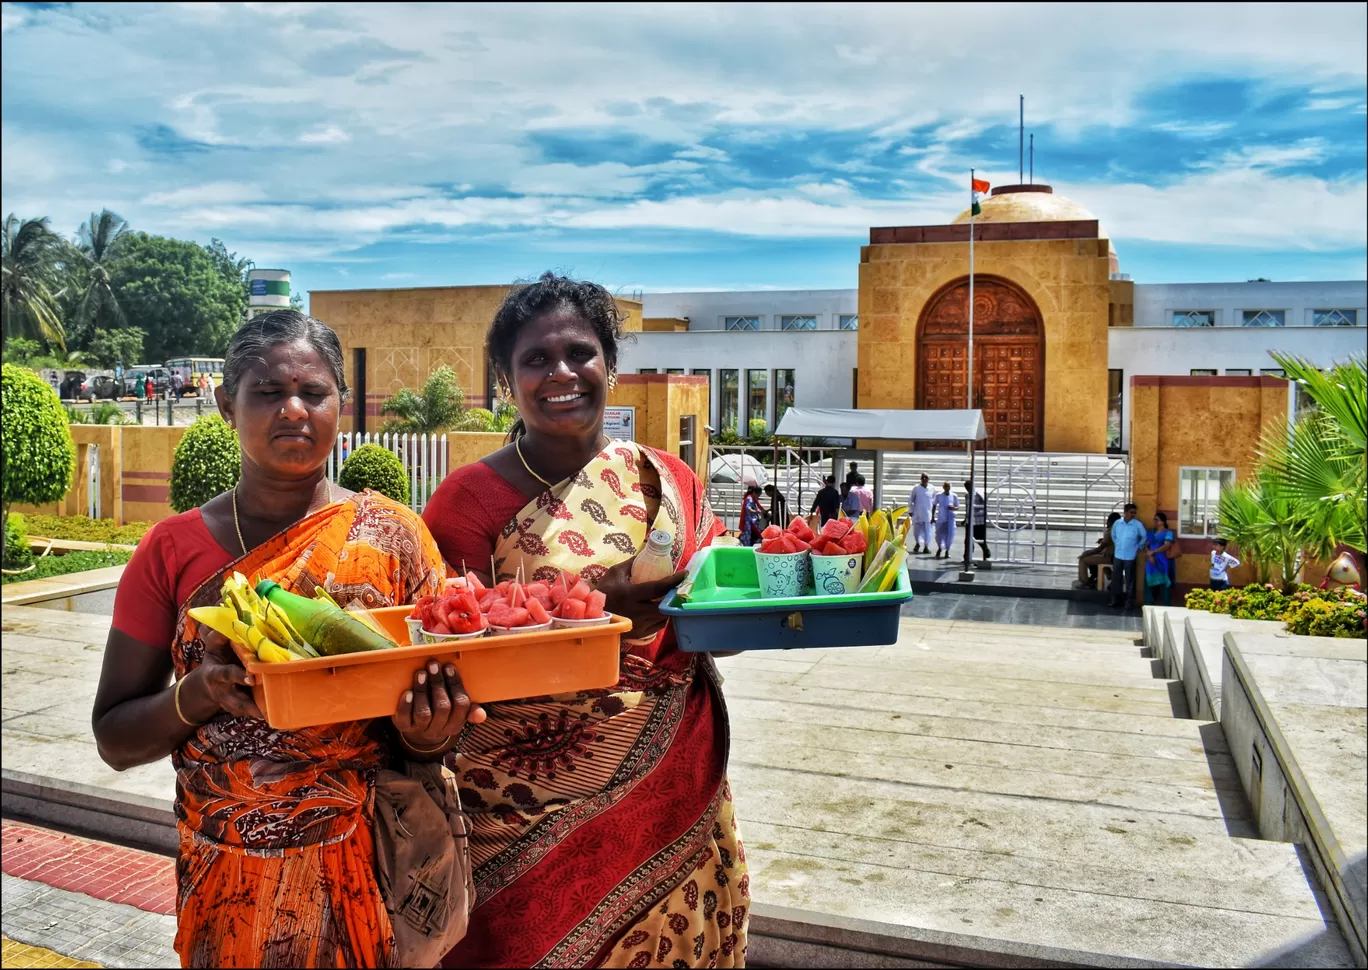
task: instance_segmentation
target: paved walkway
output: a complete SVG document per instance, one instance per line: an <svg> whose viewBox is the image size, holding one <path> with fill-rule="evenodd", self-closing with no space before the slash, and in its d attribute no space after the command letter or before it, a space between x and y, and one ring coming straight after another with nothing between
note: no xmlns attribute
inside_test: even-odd
<svg viewBox="0 0 1368 970"><path fill-rule="evenodd" d="M839 946L848 965L898 965L907 959L962 964L1041 962L1099 966L1178 965L1349 966L1343 939L1326 919L1294 845L1258 840L1219 725L1188 720L1178 684L1157 678L1131 632L905 617L899 642L891 647L748 653L721 661L734 731L730 772L752 872L754 963L829 965L832 951L794 951L800 945ZM4 768L75 781L124 797L173 798L173 776L168 762L117 774L100 763L89 734L89 710L109 618L8 606L3 614ZM64 905L72 888L46 885L32 900ZM36 946L54 943L11 932L7 904L5 934ZM6 894L32 889L11 884L6 851ZM127 902L100 900L101 905L137 910Z"/></svg>

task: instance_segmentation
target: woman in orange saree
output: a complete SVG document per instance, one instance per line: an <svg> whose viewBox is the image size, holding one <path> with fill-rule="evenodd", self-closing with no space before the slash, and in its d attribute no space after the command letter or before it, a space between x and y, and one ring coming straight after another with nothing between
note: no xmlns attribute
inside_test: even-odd
<svg viewBox="0 0 1368 970"><path fill-rule="evenodd" d="M602 436L603 403L616 355L617 315L610 296L593 284L547 277L510 295L491 328L490 356L515 397L527 431L505 449L447 476L424 513L448 563L490 563L499 579L523 575L549 581L568 569L608 594L608 609L631 617L637 626L623 645L620 681L606 689L487 705L488 720L466 729L446 763L458 774L463 806L472 819L471 853L478 901L467 936L443 961L449 967L744 966L750 883L725 775L728 735L719 677L709 655L681 652L654 601L681 577L633 588L628 572L652 527L670 533L676 570L722 530L693 471L675 456ZM577 440L580 451L556 451Z"/></svg>
<svg viewBox="0 0 1368 970"><path fill-rule="evenodd" d="M286 732L269 728L245 688L251 682L223 639L187 618L189 608L219 603L222 580L234 570L306 595L323 586L339 602L374 607L404 603L440 588L444 577L440 553L413 511L373 492L354 494L333 488L322 474L345 388L335 333L303 314L283 311L257 317L235 335L228 349L219 408L239 430L244 470L234 490L155 526L141 542L120 583L93 719L101 756L118 769L171 755L177 776L175 805L181 841L177 868L178 926L175 945L185 967L371 967L396 965L393 932L377 882L371 821L374 776L395 751L416 759L440 756L464 724L469 707L451 670L428 668L415 672L414 689L400 698L394 724L362 720Z"/></svg>

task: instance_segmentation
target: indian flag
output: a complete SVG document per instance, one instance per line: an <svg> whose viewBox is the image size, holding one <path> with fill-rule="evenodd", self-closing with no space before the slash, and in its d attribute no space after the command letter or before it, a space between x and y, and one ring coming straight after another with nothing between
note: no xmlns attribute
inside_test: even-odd
<svg viewBox="0 0 1368 970"><path fill-rule="evenodd" d="M981 208L979 200L979 195L988 193L990 186L989 182L971 177L971 215L976 216L981 214Z"/></svg>

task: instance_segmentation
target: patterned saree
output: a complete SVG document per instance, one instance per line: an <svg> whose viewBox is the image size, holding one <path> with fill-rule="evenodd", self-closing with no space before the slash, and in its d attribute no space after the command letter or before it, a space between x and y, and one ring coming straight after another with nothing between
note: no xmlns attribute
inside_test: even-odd
<svg viewBox="0 0 1368 970"><path fill-rule="evenodd" d="M468 935L443 961L448 967L743 967L750 888L725 774L728 729L715 669L707 656L679 651L668 628L645 646L624 642L620 681L611 688L486 705L488 721L468 727L448 764L458 775L463 806L473 820L471 847L477 902ZM677 569L722 530L694 473L677 458L614 440L580 472L537 496L505 527L494 556L498 579L511 578L520 567L529 578L551 580L561 568L578 572L592 582L642 548L650 527L666 529L674 538L672 556Z"/></svg>
<svg viewBox="0 0 1368 970"><path fill-rule="evenodd" d="M379 724L367 720L280 732L260 720L220 715L198 729L172 757L177 774L176 809L181 842L177 868L179 928L174 943L185 967L377 967L394 965L393 935L376 880L370 816L374 776L388 755ZM368 607L402 604L442 587L441 555L418 517L407 508L369 492L323 507L211 577L181 606L173 657L177 679L186 676L204 657L197 625L186 618L188 608L218 603L224 577L235 569L251 579L271 578L293 592L309 595L321 585L342 605L356 600Z"/></svg>

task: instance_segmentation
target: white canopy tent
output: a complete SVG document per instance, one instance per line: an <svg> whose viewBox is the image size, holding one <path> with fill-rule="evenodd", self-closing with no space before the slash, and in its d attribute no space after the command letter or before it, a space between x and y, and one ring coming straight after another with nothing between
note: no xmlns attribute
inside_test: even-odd
<svg viewBox="0 0 1368 970"><path fill-rule="evenodd" d="M974 515L974 456L976 444L987 439L987 429L980 409L917 410L801 408L792 407L786 410L776 430L776 435L793 438L853 438L910 441L964 441L968 443L970 473L965 535L964 570L970 568ZM985 481L987 472L987 448L983 446ZM986 498L983 510L986 528Z"/></svg>

